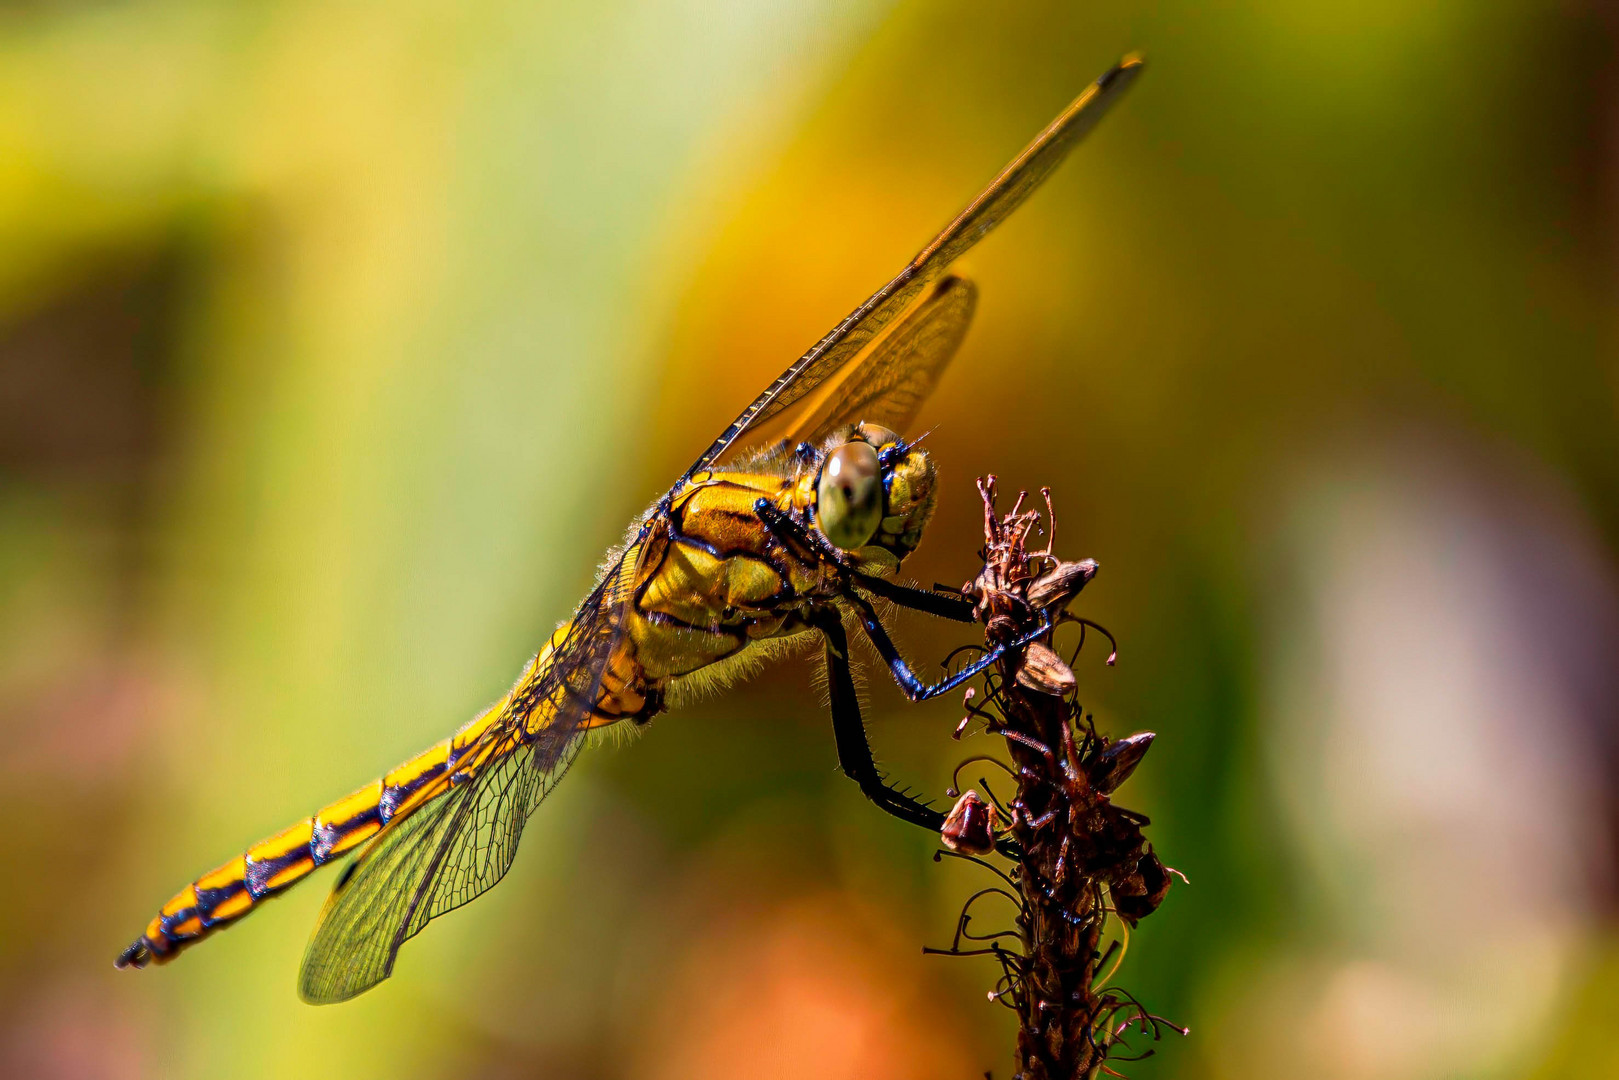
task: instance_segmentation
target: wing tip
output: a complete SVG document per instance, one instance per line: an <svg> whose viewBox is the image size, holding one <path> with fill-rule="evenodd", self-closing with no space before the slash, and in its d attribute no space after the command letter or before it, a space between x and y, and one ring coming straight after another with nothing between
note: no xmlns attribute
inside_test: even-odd
<svg viewBox="0 0 1619 1080"><path fill-rule="evenodd" d="M939 298L948 292L961 291L970 297L975 297L979 289L972 279L958 273L952 272L944 275L933 287L928 299Z"/></svg>
<svg viewBox="0 0 1619 1080"><path fill-rule="evenodd" d="M1145 67L1145 59L1140 52L1131 52L1120 59L1116 64L1097 79L1095 84L1098 91L1102 93L1116 93L1124 91Z"/></svg>
<svg viewBox="0 0 1619 1080"><path fill-rule="evenodd" d="M357 987L324 988L308 986L301 982L298 988L298 997L304 1003L312 1006L335 1005L351 1000L375 986L375 982Z"/></svg>
<svg viewBox="0 0 1619 1080"><path fill-rule="evenodd" d="M369 991L390 977L393 969L392 959L382 970L361 970L352 965L346 965L336 970L311 968L307 954L299 976L297 990L300 1000L309 1005L330 1005L349 1001Z"/></svg>

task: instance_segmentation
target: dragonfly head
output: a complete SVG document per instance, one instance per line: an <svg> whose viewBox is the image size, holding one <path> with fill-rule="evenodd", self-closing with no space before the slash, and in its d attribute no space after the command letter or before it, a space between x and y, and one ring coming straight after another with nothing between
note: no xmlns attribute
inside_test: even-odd
<svg viewBox="0 0 1619 1080"><path fill-rule="evenodd" d="M906 443L897 433L878 425L862 423L832 439L820 456L816 493L816 525L830 541L879 573L892 570L917 546L935 503L935 469L927 453Z"/></svg>

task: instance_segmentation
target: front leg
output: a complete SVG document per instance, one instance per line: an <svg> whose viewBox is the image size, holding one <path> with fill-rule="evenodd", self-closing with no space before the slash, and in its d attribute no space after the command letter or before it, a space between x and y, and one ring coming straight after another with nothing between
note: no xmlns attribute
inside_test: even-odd
<svg viewBox="0 0 1619 1080"><path fill-rule="evenodd" d="M1041 625L1023 636L996 646L942 681L933 685L924 684L911 670L869 603L851 592L846 598L855 610L868 637L889 669L895 681L911 701L923 701L947 692L978 676L1010 651L1022 648L1051 632L1052 626L1049 615L1041 611Z"/></svg>
<svg viewBox="0 0 1619 1080"><path fill-rule="evenodd" d="M858 784L865 795L879 807L894 816L939 834L944 822L944 814L887 785L878 770L869 745L850 665L847 636L836 612L828 612L814 621L824 638L833 729L840 765L845 773Z"/></svg>
<svg viewBox="0 0 1619 1080"><path fill-rule="evenodd" d="M844 552L838 549L819 533L781 510L766 499L760 498L754 503L754 510L769 530L782 542L793 544L842 570L848 580L875 595L905 608L961 622L975 622L974 603L958 593L917 589L859 572Z"/></svg>
<svg viewBox="0 0 1619 1080"><path fill-rule="evenodd" d="M859 576L854 580L858 586L881 598L908 609L938 616L960 622L975 622L975 604L960 594L944 591L919 589L871 576Z"/></svg>

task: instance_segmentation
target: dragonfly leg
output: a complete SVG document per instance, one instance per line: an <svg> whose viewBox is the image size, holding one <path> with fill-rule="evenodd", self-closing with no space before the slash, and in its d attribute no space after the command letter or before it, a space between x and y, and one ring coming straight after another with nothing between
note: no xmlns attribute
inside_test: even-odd
<svg viewBox="0 0 1619 1080"><path fill-rule="evenodd" d="M911 670L869 603L857 595L850 595L848 599L858 614L862 627L903 692L913 701L923 701L947 692L978 676L1008 652L1022 648L1051 631L1050 617L1042 613L1042 625L1016 639L996 646L938 683L930 685L922 682Z"/></svg>
<svg viewBox="0 0 1619 1080"><path fill-rule="evenodd" d="M847 636L836 612L829 612L826 617L816 622L824 637L833 728L840 765L845 773L858 784L865 795L880 808L900 819L938 833L944 824L944 814L887 785L878 769L870 748L850 666Z"/></svg>
<svg viewBox="0 0 1619 1080"><path fill-rule="evenodd" d="M891 582L885 579L861 575L855 580L858 585L875 595L904 608L938 616L960 622L975 622L975 604L960 594L946 591L920 589Z"/></svg>
<svg viewBox="0 0 1619 1080"><path fill-rule="evenodd" d="M817 531L811 529L785 512L765 498L760 497L753 503L753 509L769 530L781 540L795 543L821 558L838 566L851 574L856 573L843 552Z"/></svg>
<svg viewBox="0 0 1619 1080"><path fill-rule="evenodd" d="M755 511L772 533L785 542L793 542L844 570L856 584L875 595L906 608L962 622L974 622L974 604L958 593L913 588L861 573L850 563L846 555L819 533L796 520L764 498L759 498L754 505Z"/></svg>

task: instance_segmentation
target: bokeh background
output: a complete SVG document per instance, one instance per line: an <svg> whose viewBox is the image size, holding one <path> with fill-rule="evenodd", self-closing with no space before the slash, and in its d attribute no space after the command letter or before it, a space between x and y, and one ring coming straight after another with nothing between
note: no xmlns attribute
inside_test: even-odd
<svg viewBox="0 0 1619 1080"><path fill-rule="evenodd" d="M1193 1032L1127 1072L1143 1078L1619 1076L1619 939L1615 936L1619 755L1619 396L1614 295L1619 220L1619 16L1595 1L1040 4L735 2L223 4L131 1L0 6L0 1074L23 1077L967 1077L1009 1073L1010 1017L985 1001L990 964L933 958L975 876L931 862L929 840L874 812L840 773L808 661L792 663L586 759L534 820L509 880L408 947L394 980L342 1008L300 1005L293 978L330 872L165 969L117 974L110 960L184 881L445 735L496 695L589 585L599 554L756 390L896 268L1089 80L1128 49L1144 49L1152 67L1101 130L965 267L983 289L978 324L922 420L946 482L939 516L910 570L921 582L964 580L979 542L974 475L1055 488L1062 553L1102 563L1082 606L1122 639L1116 670L1091 653L1078 675L1103 727L1161 735L1122 801L1150 813L1159 853L1191 878L1134 937L1120 982ZM960 757L954 699L911 707L877 677L868 684L874 744L895 777L937 795ZM910 619L905 647L929 663L971 632Z"/></svg>

